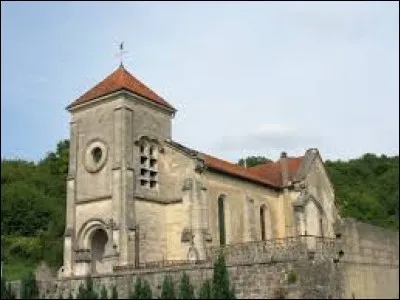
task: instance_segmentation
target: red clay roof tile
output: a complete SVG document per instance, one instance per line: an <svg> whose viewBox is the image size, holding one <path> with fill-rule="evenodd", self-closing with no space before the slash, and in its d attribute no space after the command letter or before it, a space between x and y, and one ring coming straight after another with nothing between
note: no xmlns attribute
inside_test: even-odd
<svg viewBox="0 0 400 300"><path fill-rule="evenodd" d="M267 178L263 176L259 176L258 174L254 174L247 169L240 166L214 157L207 154L203 154L205 163L208 168L239 177L258 183L277 188L279 185Z"/></svg>
<svg viewBox="0 0 400 300"><path fill-rule="evenodd" d="M175 110L172 106L148 87L137 79L131 74L121 65L119 68L99 83L68 106L69 109L77 105L85 103L90 101L96 98L121 90L126 90L144 97L149 100L168 108Z"/></svg>
<svg viewBox="0 0 400 300"><path fill-rule="evenodd" d="M259 165L246 169L251 173L258 176L269 180L279 187L283 185L282 181L282 177L280 163L279 161L276 162L271 162L264 164ZM288 165L289 177L292 180L298 169L302 161L303 157L288 157L287 160Z"/></svg>

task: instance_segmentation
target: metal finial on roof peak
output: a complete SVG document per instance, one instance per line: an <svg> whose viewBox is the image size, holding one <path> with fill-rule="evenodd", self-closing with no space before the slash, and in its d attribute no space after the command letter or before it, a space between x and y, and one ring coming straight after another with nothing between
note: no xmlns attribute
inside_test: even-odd
<svg viewBox="0 0 400 300"><path fill-rule="evenodd" d="M124 50L124 41L122 41L119 45L119 53L115 56L118 56L120 59L120 67L124 68L123 61L123 56L129 52L125 51Z"/></svg>

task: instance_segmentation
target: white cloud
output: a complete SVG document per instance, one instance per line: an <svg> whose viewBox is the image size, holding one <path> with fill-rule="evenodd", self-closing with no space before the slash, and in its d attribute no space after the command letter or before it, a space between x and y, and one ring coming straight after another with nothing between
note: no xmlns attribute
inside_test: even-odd
<svg viewBox="0 0 400 300"><path fill-rule="evenodd" d="M223 151L235 151L243 149L247 149L265 151L266 149L280 151L293 151L294 149L314 147L316 144L320 144L322 139L318 134L313 133L306 129L285 124L262 124L255 129L249 132L241 134L227 136L217 143L217 148Z"/></svg>

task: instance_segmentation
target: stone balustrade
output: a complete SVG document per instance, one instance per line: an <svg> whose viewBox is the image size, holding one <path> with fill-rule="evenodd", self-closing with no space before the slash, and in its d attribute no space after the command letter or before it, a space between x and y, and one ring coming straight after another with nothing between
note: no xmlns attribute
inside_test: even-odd
<svg viewBox="0 0 400 300"><path fill-rule="evenodd" d="M334 259L338 252L336 239L321 237L313 236L299 236L297 237L289 237L285 238L251 242L239 244L226 245L222 247L218 246L211 247L207 249L207 259L213 261L221 250L224 255L227 264L265 263L270 262L277 262L303 260L312 259L316 260L321 259Z"/></svg>

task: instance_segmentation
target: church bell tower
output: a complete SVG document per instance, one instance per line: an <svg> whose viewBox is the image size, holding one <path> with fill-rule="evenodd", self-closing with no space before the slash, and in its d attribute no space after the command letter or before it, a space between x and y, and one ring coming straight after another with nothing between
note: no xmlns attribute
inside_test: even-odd
<svg viewBox="0 0 400 300"><path fill-rule="evenodd" d="M155 166L157 155L157 140L171 139L171 121L176 111L172 106L127 71L122 64L114 72L68 106L67 110L71 113L69 167L67 180L66 223L64 242L64 264L59 273L60 277L107 273L112 272L114 266L121 266L135 263L137 256L132 245L137 229L135 209L135 194L140 193L157 194L157 170Z"/></svg>

